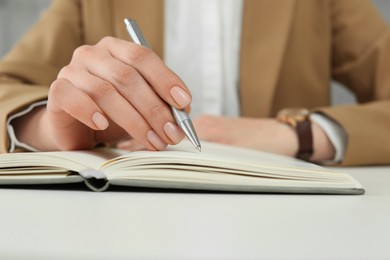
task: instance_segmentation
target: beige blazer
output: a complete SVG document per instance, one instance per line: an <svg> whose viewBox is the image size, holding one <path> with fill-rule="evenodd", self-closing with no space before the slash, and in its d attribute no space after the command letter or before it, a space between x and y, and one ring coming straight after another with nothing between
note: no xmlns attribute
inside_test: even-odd
<svg viewBox="0 0 390 260"><path fill-rule="evenodd" d="M245 0L244 5L241 42L240 71L240 92L242 116L255 117L271 117L284 107L306 107L317 111L321 111L342 125L348 134L348 142L343 165L372 164L390 164L390 45L389 28L368 0ZM0 64L0 135L1 139L0 152L6 152L9 143L5 125L8 116L34 101L46 98L48 88L61 68L69 63L74 49L83 44L95 44L103 37L109 35L129 40L123 24L124 17L132 17L138 21L152 47L159 55L163 56L163 1L155 0L56 0L39 21L5 57ZM331 77L343 83L356 94L361 105L330 107L330 91L329 84Z"/></svg>

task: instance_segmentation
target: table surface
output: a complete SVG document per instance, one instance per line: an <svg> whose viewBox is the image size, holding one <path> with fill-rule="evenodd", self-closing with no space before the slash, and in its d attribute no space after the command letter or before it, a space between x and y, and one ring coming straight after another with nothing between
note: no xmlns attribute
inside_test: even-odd
<svg viewBox="0 0 390 260"><path fill-rule="evenodd" d="M364 167L360 168L343 168L363 184L367 193L361 196L335 195L289 195L151 192L142 191L131 192L120 190L97 193L79 189L27 189L23 188L0 189L0 259L204 259L390 259L390 167Z"/></svg>

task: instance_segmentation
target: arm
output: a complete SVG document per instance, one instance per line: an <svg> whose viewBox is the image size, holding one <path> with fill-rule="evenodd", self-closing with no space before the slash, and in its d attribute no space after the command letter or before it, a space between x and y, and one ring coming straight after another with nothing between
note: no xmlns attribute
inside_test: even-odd
<svg viewBox="0 0 390 260"><path fill-rule="evenodd" d="M194 122L199 137L204 140L222 143L230 145L238 146L286 155L293 157L298 153L298 138L295 130L291 127L274 119L264 118L233 118L204 115L196 119ZM330 160L334 158L335 151L333 146L325 132L316 124L312 123L313 139L313 143L314 153L310 160L317 162Z"/></svg>
<svg viewBox="0 0 390 260"><path fill-rule="evenodd" d="M361 0L355 1L341 0L327 1L331 11L332 37L333 43L332 48L333 58L332 56L333 75L336 79L344 83L356 93L360 102L367 103L359 105L320 108L313 110L322 113L339 124L347 132L347 142L342 165L375 164L390 164L389 134L390 130L389 84L389 73L385 70L389 67L389 44L388 27L378 14L369 1ZM219 121L225 122L224 127L219 127L208 118L208 127L202 128L204 119L200 118L198 134L207 140L217 141L280 153L288 155L294 155L296 150L296 136L292 136L271 119L229 119L231 123L226 122L226 119L213 119ZM333 159L334 148L330 145L329 139L315 123L313 127L315 153L312 160L318 161ZM237 138L241 142L235 142L233 138Z"/></svg>
<svg viewBox="0 0 390 260"><path fill-rule="evenodd" d="M129 42L110 37L105 37L94 45L82 45L82 31L79 24L80 18L74 18L75 13L80 15L79 1L56 1L42 22L43 28L35 28L32 34L27 35L21 48L16 47L0 66L0 72L7 75L14 74L28 82L50 84L47 106L15 120L14 127L19 140L40 150L90 149L100 142L114 142L130 136L138 140L150 150L162 150L168 144L178 143L184 136L176 124L166 103L179 108L187 107L191 101L191 96L185 85L172 71L167 68L159 57L150 50ZM69 43L62 43L64 29L69 29ZM37 65L29 63L31 56L38 59ZM52 35L46 36L47 31L44 26L48 26L53 31ZM61 51L62 45L66 45L65 50ZM56 18L59 11L62 18ZM3 90L7 88L6 84L2 86ZM65 7L69 7L68 14ZM49 76L43 77L46 72ZM60 19L57 24L55 19ZM44 59L39 59L42 54ZM55 75L54 79L49 75ZM42 42L47 44L41 46Z"/></svg>
<svg viewBox="0 0 390 260"><path fill-rule="evenodd" d="M371 164L390 164L390 140L389 135L390 129L390 31L388 26L383 20L369 1L360 0L358 1L336 0L331 2L333 17L333 77L351 89L356 95L360 104L317 109L339 123L347 133L347 145L342 165Z"/></svg>
<svg viewBox="0 0 390 260"><path fill-rule="evenodd" d="M18 111L22 110L31 103L44 99L46 99L48 90L46 86L35 85L33 86L25 84L18 80L13 79L2 76L0 79L0 120L1 124L0 131L0 153L8 152L9 144L7 129L7 120L10 115Z"/></svg>
<svg viewBox="0 0 390 260"><path fill-rule="evenodd" d="M67 1L54 1L50 7L41 18L10 52L8 53L0 63L0 134L1 138L0 147L0 152L7 152L9 144L8 136L6 126L7 118L12 114L22 110L34 102L40 100L47 99L50 84L54 81L59 70L69 62L71 58L73 50L82 43L79 25L80 22L79 5L78 1L72 0Z"/></svg>

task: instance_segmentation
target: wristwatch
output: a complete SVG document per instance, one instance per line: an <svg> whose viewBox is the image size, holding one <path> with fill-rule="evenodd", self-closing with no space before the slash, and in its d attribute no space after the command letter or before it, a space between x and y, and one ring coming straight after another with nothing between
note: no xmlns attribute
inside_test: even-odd
<svg viewBox="0 0 390 260"><path fill-rule="evenodd" d="M280 111L277 116L277 120L281 122L285 123L289 125L296 130L298 138L299 148L296 157L303 160L308 161L311 157L313 153L313 143L312 128L310 118L309 119L310 114L309 110L304 108L288 108Z"/></svg>

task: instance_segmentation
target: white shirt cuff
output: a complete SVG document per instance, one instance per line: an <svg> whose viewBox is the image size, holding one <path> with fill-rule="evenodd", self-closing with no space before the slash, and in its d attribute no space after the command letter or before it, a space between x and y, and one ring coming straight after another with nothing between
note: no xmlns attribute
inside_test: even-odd
<svg viewBox="0 0 390 260"><path fill-rule="evenodd" d="M343 160L344 158L344 153L346 149L347 139L347 135L344 129L337 123L335 121L324 115L319 113L314 113L310 115L310 119L322 128L323 130L327 135L329 139L333 145L335 149L335 155L331 162L339 162Z"/></svg>
<svg viewBox="0 0 390 260"><path fill-rule="evenodd" d="M47 104L47 100L43 100L43 101L36 102L32 104L26 109L10 116L7 121L7 127L10 143L9 152L11 153L15 151L15 148L22 148L31 151L38 151L37 149L19 141L16 137L14 129L12 125L12 120L27 114L37 107L41 106L45 106Z"/></svg>

